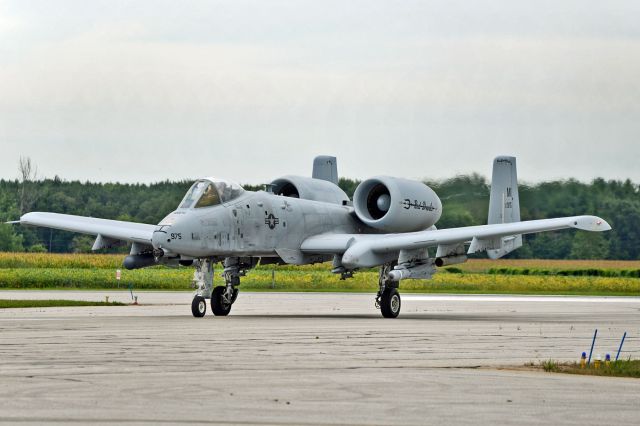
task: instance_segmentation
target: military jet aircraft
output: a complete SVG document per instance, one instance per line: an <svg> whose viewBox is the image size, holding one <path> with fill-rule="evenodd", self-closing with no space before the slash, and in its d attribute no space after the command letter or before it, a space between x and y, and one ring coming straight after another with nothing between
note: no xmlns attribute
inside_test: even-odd
<svg viewBox="0 0 640 426"><path fill-rule="evenodd" d="M109 247L119 242L131 243L130 255L125 258L124 267L134 269L156 265L195 266L193 282L196 288L192 304L192 316L201 317L206 313L208 298L214 315L227 316L237 297L241 277L258 264L307 264L332 261L332 271L345 280L362 268L380 267L375 305L385 318L396 318L400 312L401 300L398 290L400 281L408 279L429 279L440 267L466 262L468 254L486 252L491 259L499 258L521 246L523 234L572 228L588 231L604 231L612 229L603 219L593 216L579 216L527 221L521 221L515 157L501 156L494 160L487 225L440 229L435 226L442 213L442 203L434 191L422 182L387 176L377 176L359 183L352 201L339 186L336 157L321 156L314 159L312 177L286 176L273 180L264 191L250 192L231 181L210 177L197 180L174 211L156 225L127 222L61 214L35 212L24 214L17 223L96 235L93 251ZM213 286L214 264L222 262L224 285Z"/></svg>

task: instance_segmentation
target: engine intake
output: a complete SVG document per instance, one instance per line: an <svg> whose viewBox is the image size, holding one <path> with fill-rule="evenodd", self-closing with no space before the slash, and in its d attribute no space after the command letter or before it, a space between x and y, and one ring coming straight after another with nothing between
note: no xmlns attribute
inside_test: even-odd
<svg viewBox="0 0 640 426"><path fill-rule="evenodd" d="M439 219L442 213L442 205L440 200L433 190L421 182L393 177L379 176L364 181L357 188L354 195L354 206L356 214L361 221L371 227L389 232L412 232L426 229L434 225Z"/></svg>

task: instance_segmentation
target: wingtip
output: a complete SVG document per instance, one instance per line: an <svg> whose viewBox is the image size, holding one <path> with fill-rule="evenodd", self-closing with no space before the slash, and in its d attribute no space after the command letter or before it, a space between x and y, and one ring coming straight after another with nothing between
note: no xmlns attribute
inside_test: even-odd
<svg viewBox="0 0 640 426"><path fill-rule="evenodd" d="M581 216L573 219L572 227L578 229L594 232L601 232L608 231L612 229L610 225L603 219L599 217L595 216Z"/></svg>

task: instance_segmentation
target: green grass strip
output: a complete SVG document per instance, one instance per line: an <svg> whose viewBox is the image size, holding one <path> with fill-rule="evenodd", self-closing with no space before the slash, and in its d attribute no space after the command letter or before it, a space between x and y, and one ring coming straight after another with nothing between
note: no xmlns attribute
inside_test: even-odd
<svg viewBox="0 0 640 426"><path fill-rule="evenodd" d="M626 377L640 378L640 360L623 360L613 361L608 365L604 362L600 362L599 367L595 367L594 361L588 366L583 368L577 363L560 363L552 360L548 360L541 363L540 366L544 371L551 372L582 375L601 376Z"/></svg>
<svg viewBox="0 0 640 426"><path fill-rule="evenodd" d="M54 307L88 306L124 306L125 304L118 302L100 302L88 301L66 300L0 300L0 309L15 308L31 308Z"/></svg>

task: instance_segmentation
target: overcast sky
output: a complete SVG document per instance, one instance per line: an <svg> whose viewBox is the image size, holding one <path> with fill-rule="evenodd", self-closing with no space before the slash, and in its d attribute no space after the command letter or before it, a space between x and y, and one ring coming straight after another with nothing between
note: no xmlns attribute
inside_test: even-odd
<svg viewBox="0 0 640 426"><path fill-rule="evenodd" d="M492 157L503 153L518 156L520 178L530 182L575 177L586 182L595 177L640 180L640 1L514 1L471 0L415 1L144 1L6 1L0 0L0 178L16 178L19 156L30 156L38 166L40 177L102 181L148 182L213 175L247 183L261 183L284 174L310 174L312 159L317 154L337 155L340 175L359 179L381 173L412 178L442 178L473 171L489 176Z"/></svg>

